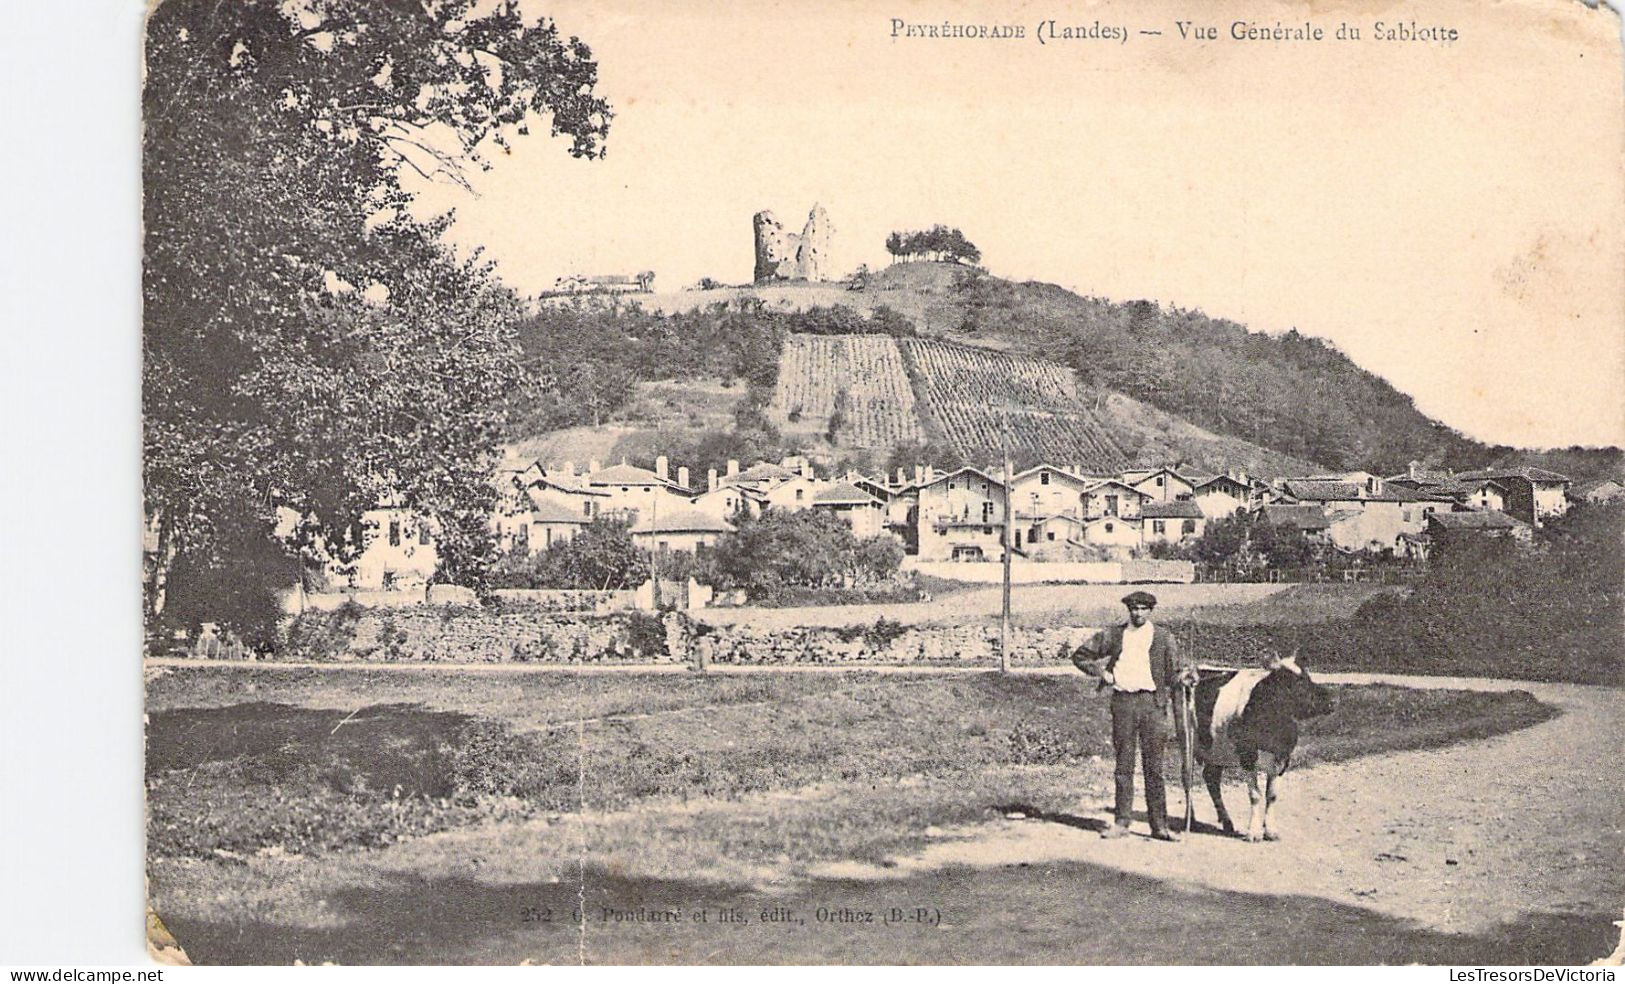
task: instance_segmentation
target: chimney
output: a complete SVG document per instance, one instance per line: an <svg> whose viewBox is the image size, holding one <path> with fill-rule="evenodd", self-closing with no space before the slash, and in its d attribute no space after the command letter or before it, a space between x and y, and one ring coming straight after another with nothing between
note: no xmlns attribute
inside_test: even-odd
<svg viewBox="0 0 1625 984"><path fill-rule="evenodd" d="M897 470L897 474L896 483L898 487L906 486L908 482L905 468L900 465Z"/></svg>
<svg viewBox="0 0 1625 984"><path fill-rule="evenodd" d="M923 471L923 480L925 484L934 481L935 476L933 467L929 464L924 466Z"/></svg>
<svg viewBox="0 0 1625 984"><path fill-rule="evenodd" d="M565 478L571 478L575 477L575 465L573 461L568 460L563 463L561 470L561 475Z"/></svg>
<svg viewBox="0 0 1625 984"><path fill-rule="evenodd" d="M601 470L601 463L596 459L591 459L589 462L589 474L597 472Z"/></svg>
<svg viewBox="0 0 1625 984"><path fill-rule="evenodd" d="M715 467L708 469L708 491L715 491L718 487L718 474Z"/></svg>
<svg viewBox="0 0 1625 984"><path fill-rule="evenodd" d="M663 455L658 455L655 461L655 472L658 477L663 480L668 479L669 465L667 456Z"/></svg>
<svg viewBox="0 0 1625 984"><path fill-rule="evenodd" d="M1418 477L1421 470L1421 461L1412 459L1408 464L1408 476L1414 479Z"/></svg>
<svg viewBox="0 0 1625 984"><path fill-rule="evenodd" d="M914 467L914 485L920 485L924 483L924 473L923 466L917 463Z"/></svg>
<svg viewBox="0 0 1625 984"><path fill-rule="evenodd" d="M801 476L808 479L812 478L812 467L810 461L803 459L800 463L799 469Z"/></svg>
<svg viewBox="0 0 1625 984"><path fill-rule="evenodd" d="M689 488L689 482L690 474L687 466L679 466L677 474L677 484L685 489Z"/></svg>
<svg viewBox="0 0 1625 984"><path fill-rule="evenodd" d="M736 477L739 472L739 462L735 459L728 459L726 473L728 477Z"/></svg>

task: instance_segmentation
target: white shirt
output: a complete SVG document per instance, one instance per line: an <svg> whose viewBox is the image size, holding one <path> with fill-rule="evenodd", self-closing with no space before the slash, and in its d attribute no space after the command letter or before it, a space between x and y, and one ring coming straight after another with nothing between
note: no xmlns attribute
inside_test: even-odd
<svg viewBox="0 0 1625 984"><path fill-rule="evenodd" d="M1113 668L1114 689L1119 692L1155 691L1155 682L1151 672L1150 649L1154 632L1153 624L1148 619L1145 624L1137 628L1131 625L1125 626L1122 635L1122 651Z"/></svg>

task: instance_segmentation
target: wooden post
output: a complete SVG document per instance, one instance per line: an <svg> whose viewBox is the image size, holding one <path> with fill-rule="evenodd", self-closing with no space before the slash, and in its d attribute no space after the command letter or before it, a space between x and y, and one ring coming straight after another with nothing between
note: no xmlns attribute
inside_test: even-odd
<svg viewBox="0 0 1625 984"><path fill-rule="evenodd" d="M1013 498L1011 492L1011 481L1013 473L1009 442L1009 408L1006 404L1001 432L1003 459L1003 485L1004 501L1002 595L1000 638L1000 671L1006 674L1010 673L1011 591L1013 551Z"/></svg>

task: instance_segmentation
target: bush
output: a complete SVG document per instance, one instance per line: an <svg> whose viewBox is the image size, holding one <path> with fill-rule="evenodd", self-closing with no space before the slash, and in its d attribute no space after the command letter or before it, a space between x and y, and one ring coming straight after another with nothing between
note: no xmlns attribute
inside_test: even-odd
<svg viewBox="0 0 1625 984"><path fill-rule="evenodd" d="M532 554L516 553L502 558L489 574L489 583L496 588L605 590L625 590L649 580L649 570L646 552L634 544L627 524L600 518L579 531L572 539Z"/></svg>
<svg viewBox="0 0 1625 984"><path fill-rule="evenodd" d="M768 510L758 517L741 519L735 532L722 536L712 554L719 588L745 588L754 600L772 600L793 589L842 587L882 582L895 574L903 556L902 546L890 535L860 540L841 517L819 510L783 511Z"/></svg>
<svg viewBox="0 0 1625 984"><path fill-rule="evenodd" d="M1531 548L1519 548L1513 541L1475 537L1450 543L1434 553L1425 576L1408 596L1381 595L1366 603L1352 618L1303 625L1201 626L1198 638L1203 659L1234 663L1248 663L1265 647L1287 652L1299 646L1310 664L1328 669L1454 674L1615 685L1625 683L1625 657L1619 645L1619 612L1625 604L1625 562L1617 546L1625 524L1625 506L1575 508L1568 517L1549 520Z"/></svg>
<svg viewBox="0 0 1625 984"><path fill-rule="evenodd" d="M306 611L288 622L287 630L277 649L279 655L289 659L316 661L332 660L347 652L354 638L357 627L366 610L351 599L332 612Z"/></svg>

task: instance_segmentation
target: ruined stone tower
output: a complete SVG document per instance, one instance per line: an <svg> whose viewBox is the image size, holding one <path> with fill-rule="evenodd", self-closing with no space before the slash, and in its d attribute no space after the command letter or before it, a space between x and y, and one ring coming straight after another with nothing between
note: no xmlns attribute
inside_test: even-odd
<svg viewBox="0 0 1625 984"><path fill-rule="evenodd" d="M759 212L754 217L755 257L754 280L758 283L786 280L822 281L828 279L829 247L833 229L826 211L815 203L800 234L789 233L770 211Z"/></svg>

